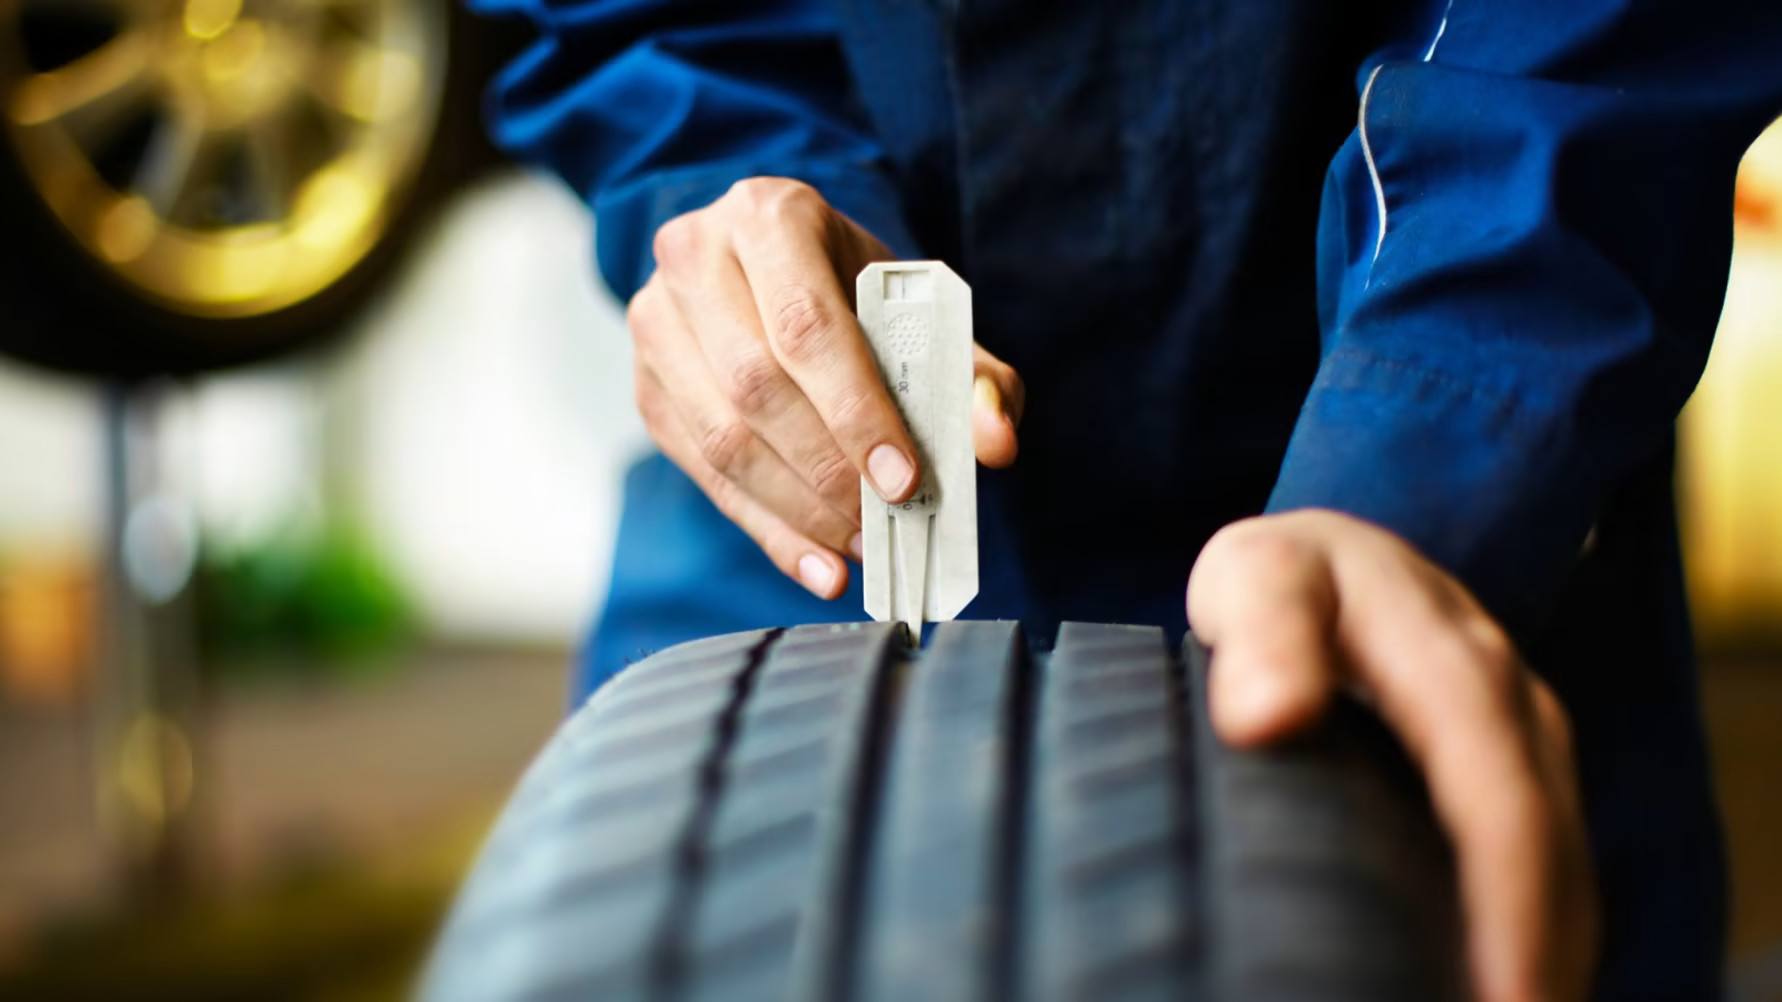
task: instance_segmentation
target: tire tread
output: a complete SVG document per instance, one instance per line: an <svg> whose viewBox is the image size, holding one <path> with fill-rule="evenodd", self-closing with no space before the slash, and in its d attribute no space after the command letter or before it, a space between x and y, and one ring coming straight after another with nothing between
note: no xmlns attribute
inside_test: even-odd
<svg viewBox="0 0 1782 1002"><path fill-rule="evenodd" d="M1310 734L1264 752L1230 750L1215 738L1206 715L1207 653L1190 639L1177 657L1158 628L1064 624L1052 651L1031 652L1015 623L939 623L926 650L910 651L897 625L818 626L723 636L670 649L623 672L566 721L523 778L465 886L438 944L421 994L433 1001L595 998L644 1002L892 1002L1149 1002L1405 1002L1463 998L1453 868L1416 775L1376 719L1345 700Z"/></svg>

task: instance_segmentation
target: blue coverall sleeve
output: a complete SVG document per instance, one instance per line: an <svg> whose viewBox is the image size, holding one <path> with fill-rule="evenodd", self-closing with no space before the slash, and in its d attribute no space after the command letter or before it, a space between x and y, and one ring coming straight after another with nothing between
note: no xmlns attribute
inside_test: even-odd
<svg viewBox="0 0 1782 1002"><path fill-rule="evenodd" d="M1741 153L1782 107L1782 4L1702 0L1455 0L1433 4L1414 38L1374 53L1359 71L1360 121L1328 171L1319 239L1323 361L1300 417L1269 506L1274 511L1317 505L1350 512L1395 530L1466 582L1515 633L1533 625L1611 492L1634 469L1663 455L1675 417L1702 371L1723 298L1730 249L1733 185Z"/></svg>
<svg viewBox="0 0 1782 1002"><path fill-rule="evenodd" d="M803 179L901 256L918 257L882 147L857 109L832 14L821 0L469 0L480 13L526 15L540 31L541 39L500 75L490 93L491 131L498 145L521 159L548 166L584 197L597 215L596 255L601 272L616 295L627 300L652 273L651 238L662 221L714 202L731 184L746 177L769 175Z"/></svg>

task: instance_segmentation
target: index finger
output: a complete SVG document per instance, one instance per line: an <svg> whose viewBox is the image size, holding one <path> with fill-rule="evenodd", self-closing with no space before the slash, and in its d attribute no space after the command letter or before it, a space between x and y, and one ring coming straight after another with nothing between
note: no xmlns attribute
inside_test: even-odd
<svg viewBox="0 0 1782 1002"><path fill-rule="evenodd" d="M816 409L842 451L887 502L901 502L913 493L919 481L913 444L890 397L837 274L838 258L859 256L836 254L836 243L852 236L837 233L837 227L849 225L807 188L792 187L768 197L778 201L761 209L776 219L774 225L738 228L733 238L737 257L747 278L771 349L780 363Z"/></svg>

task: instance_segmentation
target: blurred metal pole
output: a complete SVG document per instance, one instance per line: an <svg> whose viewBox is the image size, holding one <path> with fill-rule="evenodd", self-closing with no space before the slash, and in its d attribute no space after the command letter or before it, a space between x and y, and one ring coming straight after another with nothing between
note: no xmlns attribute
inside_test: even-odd
<svg viewBox="0 0 1782 1002"><path fill-rule="evenodd" d="M189 881L194 861L192 807L196 783L192 726L198 693L190 583L197 558L197 527L190 496L165 467L165 410L174 386L110 383L103 390L107 554L104 583L102 647L94 685L95 773L99 820L121 864L128 889L139 897L158 897L177 890Z"/></svg>

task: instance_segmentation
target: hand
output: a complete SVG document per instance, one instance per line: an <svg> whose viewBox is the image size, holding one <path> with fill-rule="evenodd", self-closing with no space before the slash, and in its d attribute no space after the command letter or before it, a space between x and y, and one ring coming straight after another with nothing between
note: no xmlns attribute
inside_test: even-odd
<svg viewBox="0 0 1782 1002"><path fill-rule="evenodd" d="M1456 848L1472 985L1480 1002L1573 1002L1589 992L1597 943L1598 915L1566 715L1550 689L1524 667L1507 636L1462 586L1396 536L1367 522L1333 512L1308 510L1244 520L1215 534L1196 561L1187 592L1188 616L1199 638L1212 650L1209 705L1215 728L1226 741L1242 747L1265 743L1312 723L1342 685L1360 686L1424 772L1438 817Z"/></svg>
<svg viewBox="0 0 1782 1002"><path fill-rule="evenodd" d="M827 204L811 186L787 179L755 178L739 182L711 206L669 220L654 235L657 270L628 306L628 322L635 345L637 404L653 440L785 573L822 598L836 598L847 586L848 568L840 553L860 554L860 476L865 475L887 502L902 502L921 482L911 440L886 390L851 308L855 276L868 262L892 258L886 246ZM973 438L979 461L995 468L1013 463L1025 390L1013 369L976 347Z"/></svg>

